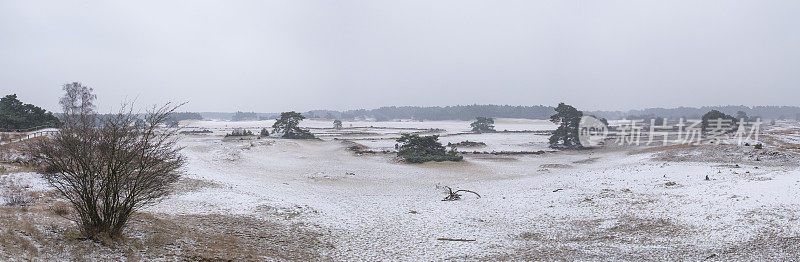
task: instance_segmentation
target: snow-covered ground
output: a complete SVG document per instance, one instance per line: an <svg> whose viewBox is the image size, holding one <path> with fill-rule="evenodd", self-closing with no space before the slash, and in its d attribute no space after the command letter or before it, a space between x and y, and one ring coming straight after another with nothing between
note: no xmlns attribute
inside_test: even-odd
<svg viewBox="0 0 800 262"><path fill-rule="evenodd" d="M18 172L0 175L0 205L5 205L10 201L7 199L17 192L44 191L53 190L39 174L31 172ZM13 189L20 190L15 192ZM17 195L23 195L22 193Z"/></svg>
<svg viewBox="0 0 800 262"><path fill-rule="evenodd" d="M366 121L343 121L343 128L358 127L372 127L385 128L408 129L429 129L433 128L446 130L452 133L469 131L471 121L427 121L423 122L415 121L388 121L384 122ZM182 122L189 127L196 128L221 129L246 128L254 130L272 126L275 120L245 121L236 121L236 122L216 120L192 120ZM545 120L515 119L501 119L495 119L495 129L499 131L507 130L510 131L533 130L548 130L555 129L555 125L549 121ZM308 119L301 122L300 126L308 128L333 128L332 120L320 119Z"/></svg>
<svg viewBox="0 0 800 262"><path fill-rule="evenodd" d="M637 258L641 255L669 258L677 254L682 258L724 257L732 248L766 241L783 242L799 235L800 171L794 163L768 163L736 166L729 163L655 160L658 152L638 153L622 149L546 153L542 155L502 156L468 156L461 163L431 163L419 165L397 163L390 154L356 156L345 149L346 145L337 140L305 141L270 139L239 141L224 140L216 136L188 136L182 141L188 158L187 177L215 184L194 191L173 195L148 211L174 214L213 213L238 214L305 224L327 233L325 237L335 245L334 258L368 260L439 260L445 258L523 259L546 258L551 254L565 258ZM467 140L485 142L490 150L545 150L546 136L527 133L493 133L441 137L444 143ZM468 122L446 121L442 122L357 122L353 127L440 128L448 134L468 131ZM505 120L497 124L499 130L542 130L554 126L543 121ZM268 125L265 121L242 123L200 121L192 124L202 128L260 127ZM462 201L444 202L443 186L477 191L482 198L466 195ZM374 148L393 147L392 139L357 141ZM308 120L307 127L328 128L327 122ZM476 241L444 241L437 238L467 239ZM570 254L561 254L574 249L581 250ZM745 253L745 258L759 257Z"/></svg>
<svg viewBox="0 0 800 262"><path fill-rule="evenodd" d="M242 140L222 138L235 127L258 129L271 125L271 121L231 122L197 121L188 124L193 128L215 130L211 135L185 135L181 141L187 161L185 187L145 211L160 214L221 214L246 216L306 227L323 233L324 241L334 244L330 257L337 260L507 260L703 260L707 258L725 260L795 259L800 246L800 173L796 154L768 144L762 151L749 147L706 145L696 147L636 148L618 148L556 152L534 155L505 155L467 154L463 162L408 164L396 162L393 154L356 154L346 149L350 144L333 138L355 138L359 136L335 134L362 130L375 133L358 142L376 149L394 147L393 138L405 131L439 128L442 142L476 141L488 144L480 151L530 151L546 149L547 136L534 133L458 134L469 130L469 122L458 121L426 122L354 122L352 130L346 121L342 131L329 130L330 121L311 120L303 122L315 132L331 134L320 140L290 140L271 138ZM498 130L547 130L555 127L547 121L500 119L497 123ZM765 136L785 148L793 143L795 125L769 129ZM481 198L466 193L460 201L443 201L445 186L478 192ZM43 186L35 174L25 173L13 178L35 187ZM441 238L471 241L448 241Z"/></svg>

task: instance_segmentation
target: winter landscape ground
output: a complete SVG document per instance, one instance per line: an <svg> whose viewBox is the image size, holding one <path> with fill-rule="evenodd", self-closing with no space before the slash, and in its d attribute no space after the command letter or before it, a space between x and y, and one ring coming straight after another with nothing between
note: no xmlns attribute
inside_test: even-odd
<svg viewBox="0 0 800 262"><path fill-rule="evenodd" d="M121 245L108 245L82 239L64 216L69 212L40 176L25 166L4 163L0 182L5 188L18 188L33 199L31 206L0 206L0 260L222 260L293 260L352 261L401 260L408 261L459 260L795 260L800 249L800 201L799 122L783 121L764 126L760 139L765 148L704 143L700 145L607 147L594 149L558 151L547 148L547 133L557 126L545 120L496 119L497 133L470 134L467 121L385 122L344 122L341 130L331 128L331 120L311 119L302 124L322 139L308 140L248 137L224 138L233 128L247 128L256 133L273 121L182 121L183 130L209 130L213 133L182 135L180 144L189 162L172 195L136 214ZM441 142L482 141L487 145L460 149L466 161L414 164L397 162L393 139L404 133L441 134ZM466 193L460 201L443 201L447 187L476 191L480 197ZM11 201L7 193L1 201Z"/></svg>

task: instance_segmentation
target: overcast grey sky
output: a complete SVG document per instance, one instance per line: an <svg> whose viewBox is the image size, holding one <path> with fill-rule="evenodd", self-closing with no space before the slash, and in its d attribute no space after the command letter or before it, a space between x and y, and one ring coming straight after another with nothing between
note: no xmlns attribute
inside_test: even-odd
<svg viewBox="0 0 800 262"><path fill-rule="evenodd" d="M734 0L640 1L431 1L293 1L18 1L0 0L0 93L17 93L21 100L56 111L61 84L77 80L96 89L102 111L112 109L125 99L148 105L170 101L189 101L186 111L244 111L273 112L289 110L373 108L388 105L441 105L472 104L555 105L561 100L587 110L710 105L800 105L800 1L740 1Z"/></svg>

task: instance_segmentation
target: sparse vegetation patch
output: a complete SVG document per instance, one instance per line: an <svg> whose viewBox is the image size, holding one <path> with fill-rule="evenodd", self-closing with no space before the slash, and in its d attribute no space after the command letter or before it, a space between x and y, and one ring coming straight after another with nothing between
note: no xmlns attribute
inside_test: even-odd
<svg viewBox="0 0 800 262"><path fill-rule="evenodd" d="M466 140L467 141L463 141L456 143L448 143L447 147L459 147L457 148L464 147L471 147L469 148L476 147L485 147L486 145L486 143Z"/></svg>
<svg viewBox="0 0 800 262"><path fill-rule="evenodd" d="M232 131L232 132L225 135L225 137L235 137L248 136L252 136L254 135L252 131L246 129L238 128L237 128Z"/></svg>
<svg viewBox="0 0 800 262"><path fill-rule="evenodd" d="M180 134L208 134L213 133L211 130L207 129L204 129L200 130L189 130L181 131Z"/></svg>
<svg viewBox="0 0 800 262"><path fill-rule="evenodd" d="M456 151L452 149L448 151L438 140L438 135L426 136L420 136L416 134L404 134L396 140L400 144L396 144L396 148L398 149L398 156L402 158L404 161L412 163L422 163L432 161L440 162L445 161L461 161L464 157L459 155Z"/></svg>

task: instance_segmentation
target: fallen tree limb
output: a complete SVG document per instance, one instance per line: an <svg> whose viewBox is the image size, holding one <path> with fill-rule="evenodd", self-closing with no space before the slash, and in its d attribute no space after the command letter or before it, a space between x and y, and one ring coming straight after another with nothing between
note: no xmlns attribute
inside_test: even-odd
<svg viewBox="0 0 800 262"><path fill-rule="evenodd" d="M437 238L437 240L444 241L451 241L466 242L470 242L477 241L474 239L466 239L456 238L458 239L452 238Z"/></svg>
<svg viewBox="0 0 800 262"><path fill-rule="evenodd" d="M482 197L477 193L473 191L461 189L459 190L453 191L450 187L446 186L444 187L448 189L448 192L449 190L448 196L444 197L446 198L441 201L451 201L460 200L461 198L461 194L458 194L458 192L467 192L475 194L478 198Z"/></svg>

